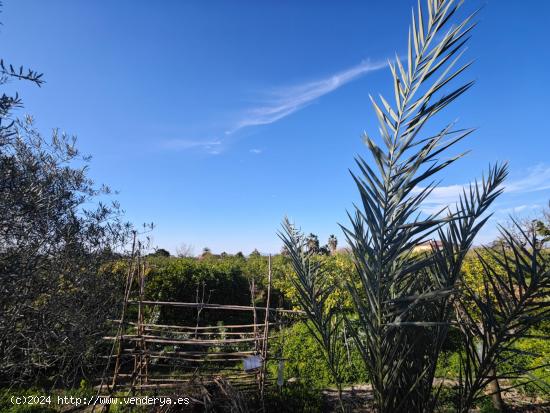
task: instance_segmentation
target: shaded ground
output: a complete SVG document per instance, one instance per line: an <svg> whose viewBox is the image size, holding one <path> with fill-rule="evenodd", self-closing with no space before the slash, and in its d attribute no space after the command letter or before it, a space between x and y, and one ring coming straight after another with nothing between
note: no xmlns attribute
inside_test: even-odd
<svg viewBox="0 0 550 413"><path fill-rule="evenodd" d="M503 398L508 408L507 413L535 413L550 412L550 397L545 398L541 396L535 397L523 394L514 389L503 393ZM252 400L240 393L233 390L229 387L220 387L224 399L216 401L212 396L209 412L232 412L241 413L249 411L258 411L258 406L251 408L258 403L251 403ZM367 384L348 387L343 390L343 400L348 412L352 413L367 413L374 412L372 407L373 399L371 386ZM188 413L205 411L205 405L193 403L187 406L173 406L142 408L133 411L152 413L177 413L181 412ZM313 410L306 410L312 412L320 408L319 412L341 412L338 401L338 393L336 389L330 388L322 391L322 406L316 405ZM288 405L289 400L285 400L276 410L276 413L292 412L296 409ZM69 408L63 409L63 413L91 412L91 407L83 407L79 408ZM451 413L455 411L449 403L449 407L443 407L438 411L442 413ZM446 385L452 385L457 383L450 381ZM481 409L475 409L471 412L481 412ZM274 411L270 407L265 412ZM96 408L95 412L99 413L101 409Z"/></svg>
<svg viewBox="0 0 550 413"><path fill-rule="evenodd" d="M533 413L550 412L550 396L546 398L528 396L513 390L503 393L503 398L508 408L508 413ZM369 412L375 412L372 408L372 393L370 385L366 384L364 385L357 385L343 389L343 399L350 412L358 413ZM324 405L324 411L329 412L339 412L338 393L336 389L327 389L323 391ZM447 410L449 413L453 410ZM472 410L475 412L480 410Z"/></svg>

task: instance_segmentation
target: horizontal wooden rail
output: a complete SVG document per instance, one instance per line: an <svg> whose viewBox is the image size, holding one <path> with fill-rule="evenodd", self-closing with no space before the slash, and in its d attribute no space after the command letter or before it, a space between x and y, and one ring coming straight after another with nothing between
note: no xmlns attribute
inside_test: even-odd
<svg viewBox="0 0 550 413"><path fill-rule="evenodd" d="M192 326L170 325L156 324L146 323L142 323L141 326L155 328L183 330L195 331L196 330L208 330L231 329L244 328L265 327L265 323L253 324L231 325L202 326ZM124 324L138 326L138 323L134 322L124 322ZM270 326L279 325L283 323L271 322L269 324ZM116 323L120 323L120 320L115 320L111 319L110 322Z"/></svg>
<svg viewBox="0 0 550 413"><path fill-rule="evenodd" d="M190 331L170 331L170 334L175 335L186 335L209 336L223 336L221 335L230 336L250 336L254 334L254 331L242 331L238 332L234 331L229 332L219 331L196 331L198 332ZM142 327L146 331L160 333L167 333L166 329L157 328L153 327Z"/></svg>
<svg viewBox="0 0 550 413"><path fill-rule="evenodd" d="M252 311L256 310L263 311L269 310L271 312L283 313L288 314L305 315L305 312L300 310L290 310L278 308L257 307L249 306L233 305L211 304L177 302L155 301L147 301L131 300L127 303L132 304L152 305L181 307L206 309L240 311Z"/></svg>
<svg viewBox="0 0 550 413"><path fill-rule="evenodd" d="M151 356L151 358L157 359L174 360L183 361L193 363L210 363L214 364L219 363L235 363L242 362L243 358L216 358L218 359L212 358L203 359L197 358L187 358L184 356L169 356L159 355L157 356ZM135 356L131 354L121 354L121 357L130 358ZM196 367L196 364L193 366Z"/></svg>
<svg viewBox="0 0 550 413"><path fill-rule="evenodd" d="M163 375L157 376L150 376L147 378L148 382L188 382L194 378L199 378L209 380L220 377L227 379L239 379L237 380L246 379L255 380L255 373L247 372L242 370L238 371L210 373L205 374L202 371L200 376L196 374L192 373L179 374L176 376ZM126 379L139 378L139 375L135 375L126 373L124 374L118 374L116 378ZM107 380L112 380L113 377L108 377Z"/></svg>
<svg viewBox="0 0 550 413"><path fill-rule="evenodd" d="M174 344L206 346L219 345L227 345L248 342L255 342L259 340L256 338L222 339L205 340L201 339L177 340L179 339L168 339L156 336L144 335L123 335L121 336L107 336L102 338L106 340L115 340L120 339L124 341L142 341L148 343ZM276 336L270 336L270 338L274 338Z"/></svg>
<svg viewBox="0 0 550 413"><path fill-rule="evenodd" d="M205 383L211 383L215 381L211 377L210 380L205 380L201 383L202 382L196 382L192 380L186 380L174 382L174 381L163 383L160 382L148 384L137 384L132 385L132 383L121 383L117 384L117 388L127 388L130 386L136 390L145 389L168 388L183 388L187 386L197 387ZM240 387L257 386L257 382L253 381L254 376L251 376L249 380L244 380L242 379L230 381L230 384L235 387ZM268 382L273 382L276 380L272 378L266 378L265 381ZM96 390L100 389L100 385L94 386ZM107 386L103 384L102 388L107 390ZM224 377L223 375L218 377Z"/></svg>
<svg viewBox="0 0 550 413"><path fill-rule="evenodd" d="M129 354L142 355L147 355L152 357L166 355L176 355L199 357L207 357L211 358L220 357L231 356L235 357L240 356L246 357L255 353L255 351L247 351L225 352L219 352L197 351L181 351L159 352L151 351L147 350L143 351L130 349L125 349L124 352Z"/></svg>

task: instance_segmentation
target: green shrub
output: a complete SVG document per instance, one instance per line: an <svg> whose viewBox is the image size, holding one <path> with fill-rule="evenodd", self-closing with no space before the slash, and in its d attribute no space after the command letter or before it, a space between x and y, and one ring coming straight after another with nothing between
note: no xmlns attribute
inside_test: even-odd
<svg viewBox="0 0 550 413"><path fill-rule="evenodd" d="M528 394L550 394L550 340L537 338L526 338L518 341L514 347L526 354L517 354L507 363L501 368L516 368L528 370L533 369L525 374L524 378L514 380L514 384L527 383L518 388ZM532 331L533 335L542 336L542 332L538 331ZM544 367L535 368L542 365Z"/></svg>
<svg viewBox="0 0 550 413"><path fill-rule="evenodd" d="M525 383L517 388L528 395L542 395L550 393L550 341L542 338L525 338L519 340L513 347L522 352L511 356L510 360L499 364L498 369L501 374L508 371L527 370L534 369L526 373L523 378L511 380L513 386ZM458 351L448 352L442 353L438 361L436 373L436 377L443 377L453 379L458 379L460 371L460 359ZM534 336L543 336L548 333L536 330L530 332ZM539 368L535 367L543 366Z"/></svg>
<svg viewBox="0 0 550 413"><path fill-rule="evenodd" d="M492 401L490 397L483 397L477 404L478 411L481 413L499 413L500 410L497 410L494 406Z"/></svg>
<svg viewBox="0 0 550 413"><path fill-rule="evenodd" d="M304 322L299 322L289 328L284 330L277 341L273 343L272 350L276 353L282 354L285 361L285 379L294 378L307 385L317 389L326 387L332 383L332 376L327 366L321 349L319 345L311 335L307 327ZM365 369L361 358L354 346L351 337L348 339L350 360L344 363L342 377L344 383L355 383L366 382L367 378ZM271 369L272 375L276 376L276 366L274 363Z"/></svg>
<svg viewBox="0 0 550 413"><path fill-rule="evenodd" d="M460 369L460 361L459 352L442 352L438 360L436 370L435 377L455 379L459 377Z"/></svg>

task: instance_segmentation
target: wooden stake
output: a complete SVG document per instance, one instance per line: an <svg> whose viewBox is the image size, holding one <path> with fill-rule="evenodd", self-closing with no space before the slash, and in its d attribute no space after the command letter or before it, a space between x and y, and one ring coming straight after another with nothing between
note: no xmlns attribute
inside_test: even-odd
<svg viewBox="0 0 550 413"><path fill-rule="evenodd" d="M255 345L255 350L258 351L259 349L258 335L257 328L257 315L255 303L255 281L254 276L252 277L250 290L251 288L251 302L253 310L253 330L254 338L256 338Z"/></svg>
<svg viewBox="0 0 550 413"><path fill-rule="evenodd" d="M268 343L269 333L269 323L271 283L272 272L271 265L271 253L268 257L268 287L266 305L267 311L265 312L264 335L262 354L262 360L261 385L260 395L262 404L262 410L265 411L264 398L265 381L267 360Z"/></svg>

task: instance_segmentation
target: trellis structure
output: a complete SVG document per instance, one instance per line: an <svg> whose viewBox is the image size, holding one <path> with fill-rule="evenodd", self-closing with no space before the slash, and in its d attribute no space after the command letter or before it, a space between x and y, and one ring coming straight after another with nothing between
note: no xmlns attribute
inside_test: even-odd
<svg viewBox="0 0 550 413"><path fill-rule="evenodd" d="M264 389L275 380L267 376L266 365L268 360L280 359L280 355L272 354L269 347L269 339L275 337L283 325L293 317L302 315L303 312L270 307L271 295L271 255L269 257L266 307L256 307L254 298L256 292L254 280L250 283L251 306L213 304L202 302L193 303L144 300L145 282L145 264L138 253L129 266L120 320L112 320L118 327L115 335L104 338L114 343L100 384L97 388L98 394L112 395L117 391L128 391L132 394L153 391L157 394L169 392L173 394L180 388L188 392L195 385L203 386L223 379L240 392L256 392L263 402ZM196 325L176 325L158 324L145 321L146 309L158 309L168 307L196 310ZM200 316L203 311L224 312L249 312L253 322L246 324L232 324L200 325ZM258 367L252 371L244 371L242 364L245 359L251 357L260 362ZM137 316L132 321L128 315L132 306L137 306ZM131 292L136 281L138 285L137 298L131 299Z"/></svg>

